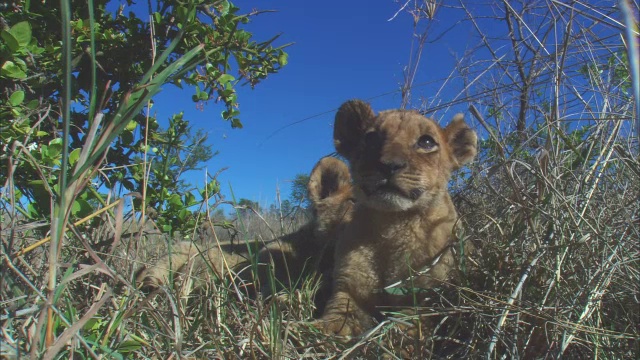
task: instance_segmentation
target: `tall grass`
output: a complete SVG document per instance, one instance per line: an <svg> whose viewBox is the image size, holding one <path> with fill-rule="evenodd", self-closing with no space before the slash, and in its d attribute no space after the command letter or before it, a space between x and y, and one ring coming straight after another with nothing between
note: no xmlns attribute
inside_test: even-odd
<svg viewBox="0 0 640 360"><path fill-rule="evenodd" d="M455 237L473 243L478 251L465 259L465 281L430 290L428 301L416 316L392 311L384 321L360 338L348 341L323 336L307 324L314 312L312 297L317 285L313 279L268 298L250 296L242 284L211 274L205 286L194 290L188 281L177 288L163 288L150 295L139 292L133 284L134 271L166 251L163 244L171 243L150 222L141 227L136 213L103 213L100 227L68 226L67 214L75 192L89 179L114 136L156 91L161 77L189 67L199 52L195 49L169 70L151 69L108 125L99 126L102 117L98 111L80 161L68 172L67 190L57 201L49 253L40 248L15 257L17 250L42 238L43 224L18 222L2 229L3 246L2 297L2 356L118 358L391 358L587 358L636 359L640 353L640 228L639 223L640 161L638 147L638 109L634 107L640 85L628 60L635 58L622 34L639 35L630 22L623 22L614 2L570 3L551 1L491 3L495 18L479 16L468 2L450 9L475 28L481 46L471 47L441 87L459 95L454 98L426 97L421 110L440 119L443 111L460 103L470 107L468 119L482 136L481 151L475 164L451 182L451 191L463 225ZM241 210L235 233L210 225L200 241L265 241L294 230L304 220ZM122 238L117 248L111 248L113 236ZM493 25L504 24L506 31L499 32ZM420 327L409 327L418 316Z"/></svg>
<svg viewBox="0 0 640 360"><path fill-rule="evenodd" d="M93 250L76 228L68 228L69 217L75 199L99 169L113 141L142 109L149 99L159 92L161 85L171 80L171 76L192 70L203 58L202 46L197 46L160 70L159 66L163 64L181 39L182 32L178 33L158 59L157 63L146 73L137 85L125 96L117 110L105 121L105 115L98 110L95 91L90 102L90 113L95 115L89 119L90 126L78 159L73 167L69 162L69 129L71 122L71 88L72 84L71 47L71 14L69 1L61 1L63 78L61 86L62 118L62 159L59 171L58 196L52 196L51 236L47 239L49 244L47 273L47 293L41 292L39 282L35 283L19 269L15 268L9 254L16 252L7 244L14 244L13 238L17 235L13 230L9 235L12 239L3 243L3 260L12 271L3 271L3 283L7 282L10 287L18 284L12 279L6 279L10 274L21 278L35 297L32 301L43 310L31 331L29 351L33 357L43 352L45 358L53 358L71 341L80 343L89 354L95 356L95 346L78 331L93 319L111 296L112 290L103 285L98 293L88 298L96 300L80 318L76 316L74 306L65 310L58 309L59 304L68 304L77 298L67 290L72 279L81 278L91 272L84 269L73 272L73 267L68 267L68 271L59 276L58 271L61 264L77 261L77 250L63 248L65 235L69 229L84 246L95 264L89 269L102 271L112 277L117 276ZM96 89L95 70L95 60L92 65L92 88ZM20 258L20 262L27 266L33 276L39 274ZM10 302L14 294L3 293L3 298ZM9 347L16 342L11 339L6 343ZM121 219L117 219L116 227L120 229ZM91 0L88 8L94 9ZM92 29L91 42L95 38Z"/></svg>

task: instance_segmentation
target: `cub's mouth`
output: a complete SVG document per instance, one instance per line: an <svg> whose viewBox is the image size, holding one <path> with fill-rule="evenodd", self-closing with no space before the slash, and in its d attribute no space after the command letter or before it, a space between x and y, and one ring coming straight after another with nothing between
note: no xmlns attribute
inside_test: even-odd
<svg viewBox="0 0 640 360"><path fill-rule="evenodd" d="M387 180L381 180L373 186L369 187L364 187L363 189L365 193L368 197L374 197L378 196L385 197L394 197L399 196L411 200L417 200L422 194L424 190L419 188L415 188L407 191L394 183Z"/></svg>
<svg viewBox="0 0 640 360"><path fill-rule="evenodd" d="M407 197L405 191L396 185L395 184L391 184L387 182L387 183L384 184L379 186L375 189L374 193L381 194L395 194Z"/></svg>
<svg viewBox="0 0 640 360"><path fill-rule="evenodd" d="M421 198L425 191L425 188L404 188L394 181L387 179L362 179L358 187L362 192L364 198L361 204L366 207L369 207L384 212L389 212L406 211L415 207L420 202Z"/></svg>

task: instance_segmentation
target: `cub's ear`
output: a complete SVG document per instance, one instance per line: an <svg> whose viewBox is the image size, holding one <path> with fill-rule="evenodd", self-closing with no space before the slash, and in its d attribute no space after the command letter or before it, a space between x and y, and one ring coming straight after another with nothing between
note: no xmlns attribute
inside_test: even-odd
<svg viewBox="0 0 640 360"><path fill-rule="evenodd" d="M347 165L342 161L336 158L330 157L325 157L316 164L310 175L308 186L308 191L309 197L314 205L321 201L338 193L345 191L349 191L351 187L351 177Z"/></svg>
<svg viewBox="0 0 640 360"><path fill-rule="evenodd" d="M477 152L477 136L474 130L473 130L465 123L463 114L456 114L450 124L444 129L448 143L451 149L454 162L453 169L457 169L469 162L474 158Z"/></svg>
<svg viewBox="0 0 640 360"><path fill-rule="evenodd" d="M375 114L369 104L361 100L350 100L341 105L341 106L336 114L334 128L334 144L336 149L339 154L349 159L353 154L366 131L373 123L375 119Z"/></svg>

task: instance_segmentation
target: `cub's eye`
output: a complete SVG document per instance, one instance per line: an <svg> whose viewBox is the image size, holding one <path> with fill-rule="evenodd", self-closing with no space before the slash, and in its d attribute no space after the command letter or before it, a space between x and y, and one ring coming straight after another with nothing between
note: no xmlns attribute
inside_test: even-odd
<svg viewBox="0 0 640 360"><path fill-rule="evenodd" d="M367 148L377 148L381 146L382 142L382 139L381 134L375 131L372 131L365 134L364 141Z"/></svg>
<svg viewBox="0 0 640 360"><path fill-rule="evenodd" d="M416 144L419 148L426 150L430 150L434 149L437 145L435 141L431 136L427 135L422 135L418 140Z"/></svg>

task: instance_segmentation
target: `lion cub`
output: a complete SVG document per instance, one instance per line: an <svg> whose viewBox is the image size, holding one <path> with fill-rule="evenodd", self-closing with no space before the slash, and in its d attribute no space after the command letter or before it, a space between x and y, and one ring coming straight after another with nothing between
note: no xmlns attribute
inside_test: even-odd
<svg viewBox="0 0 640 360"><path fill-rule="evenodd" d="M336 243L334 282L333 292L318 325L326 333L342 335L357 335L374 325L372 317L379 315L377 307L399 305L405 301L384 292L385 287L408 278L435 262L428 272L412 279L412 288L429 288L448 278L455 267L453 254L449 246L450 239L457 215L446 187L452 172L473 159L477 150L477 135L464 122L462 115L456 115L446 129L415 111L399 110L384 111L376 115L367 103L356 99L342 104L335 117L334 140L338 153L348 159L351 167L356 204L352 220L340 235Z"/></svg>
<svg viewBox="0 0 640 360"><path fill-rule="evenodd" d="M270 242L257 253L259 289L270 294L275 289L268 289L268 265L272 264L275 278L281 285L290 286L297 282L300 278L316 272L321 276L326 276L323 282L331 285L330 279L333 267L333 255L336 235L351 219L353 200L351 188L351 179L348 168L343 161L331 157L327 157L320 160L311 172L308 187L308 192L312 205L313 215L312 220L297 231ZM152 266L141 270L136 278L138 283L147 288L154 288L166 283L172 268L177 275L188 274L196 278L206 278L212 271L217 278L237 274L242 280L254 282L248 266L250 262L246 244L221 244L208 249L200 249L190 242L180 242L173 246L171 256L167 255ZM327 294L317 294L324 297L326 302Z"/></svg>

